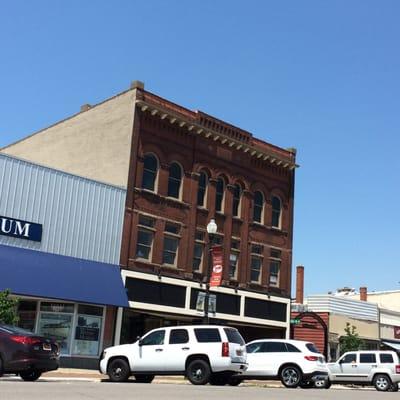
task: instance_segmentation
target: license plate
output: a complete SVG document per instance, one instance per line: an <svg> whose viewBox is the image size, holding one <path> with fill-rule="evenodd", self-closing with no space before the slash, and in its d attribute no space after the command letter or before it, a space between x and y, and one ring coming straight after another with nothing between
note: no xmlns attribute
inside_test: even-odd
<svg viewBox="0 0 400 400"><path fill-rule="evenodd" d="M51 345L46 343L43 343L43 350L47 351L51 351Z"/></svg>

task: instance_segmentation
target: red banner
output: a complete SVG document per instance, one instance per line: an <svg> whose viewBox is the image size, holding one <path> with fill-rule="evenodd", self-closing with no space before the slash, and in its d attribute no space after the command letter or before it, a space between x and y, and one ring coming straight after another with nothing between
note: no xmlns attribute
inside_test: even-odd
<svg viewBox="0 0 400 400"><path fill-rule="evenodd" d="M394 328L394 338L399 339L400 339L400 327L396 326L392 327Z"/></svg>
<svg viewBox="0 0 400 400"><path fill-rule="evenodd" d="M223 255L222 246L214 246L211 248L212 264L212 274L210 280L210 287L215 287L220 286L222 278L223 268Z"/></svg>

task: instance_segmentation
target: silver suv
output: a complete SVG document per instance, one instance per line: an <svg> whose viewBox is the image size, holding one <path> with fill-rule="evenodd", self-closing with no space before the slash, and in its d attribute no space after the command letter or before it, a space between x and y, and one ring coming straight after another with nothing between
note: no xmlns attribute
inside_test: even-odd
<svg viewBox="0 0 400 400"><path fill-rule="evenodd" d="M350 384L373 385L379 391L398 391L398 384L400 381L400 366L399 357L397 353L393 351L354 351L343 354L335 363L328 363L329 375L329 380L326 385L328 387L332 383Z"/></svg>
<svg viewBox="0 0 400 400"><path fill-rule="evenodd" d="M111 347L104 350L101 355L99 365L100 372L108 375L111 381L118 382L127 381L131 374L135 376L136 381L144 383L150 383L156 375L185 375L192 384L201 385L209 383L216 385L222 385L227 383L233 374L245 371L247 367L246 358L246 350L244 341L237 329L226 326L200 325L184 326L166 327L152 330L134 343Z"/></svg>

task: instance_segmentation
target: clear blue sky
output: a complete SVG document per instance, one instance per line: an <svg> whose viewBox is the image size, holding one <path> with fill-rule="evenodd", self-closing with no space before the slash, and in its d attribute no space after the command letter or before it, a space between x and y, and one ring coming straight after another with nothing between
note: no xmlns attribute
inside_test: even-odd
<svg viewBox="0 0 400 400"><path fill-rule="evenodd" d="M376 1L363 0L311 1L221 1L210 0L194 1L127 1L17 1L2 2L0 17L0 147L78 111L81 104L98 102L127 88L132 80L144 80L147 89L190 108L202 110L252 132L256 136L282 147L297 147L299 165L296 178L294 264L304 264L306 273L305 286L306 294L324 293L346 285L357 288L364 285L373 290L400 289L399 179L400 83L400 2L394 0Z"/></svg>

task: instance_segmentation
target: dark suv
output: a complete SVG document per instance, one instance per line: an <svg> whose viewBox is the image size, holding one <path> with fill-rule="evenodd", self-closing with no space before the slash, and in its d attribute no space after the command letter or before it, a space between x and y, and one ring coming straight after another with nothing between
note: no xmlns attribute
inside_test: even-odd
<svg viewBox="0 0 400 400"><path fill-rule="evenodd" d="M13 326L0 324L0 376L5 373L14 374L18 374L23 380L30 381L34 381L38 379L43 372L57 369L59 365L59 348L57 344L50 339L45 338L23 329Z"/></svg>

